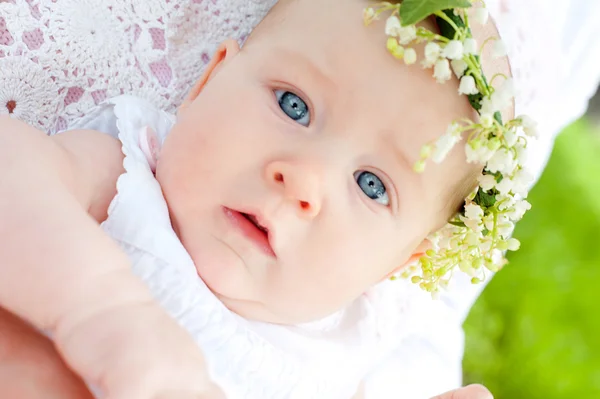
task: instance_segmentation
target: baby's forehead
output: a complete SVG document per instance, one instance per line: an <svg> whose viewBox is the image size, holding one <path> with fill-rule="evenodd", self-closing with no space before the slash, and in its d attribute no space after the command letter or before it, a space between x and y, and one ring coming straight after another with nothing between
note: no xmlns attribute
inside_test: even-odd
<svg viewBox="0 0 600 399"><path fill-rule="evenodd" d="M276 53L307 66L306 74L326 76L322 81L329 81L328 90L336 88L342 98L348 100L352 98L387 112L392 108L392 114L403 118L406 124L418 124L419 120L435 118L449 122L462 117L472 116L472 111L465 98L458 95L458 83L456 79L441 85L436 82L430 71L416 65L408 66L392 56L386 48L385 22L384 18L366 27L362 19L364 7L372 3L365 0L310 0L294 1L284 0L266 20L266 27L259 27L260 40L264 40ZM424 45L415 45L415 49L421 57L424 53Z"/></svg>
<svg viewBox="0 0 600 399"><path fill-rule="evenodd" d="M386 18L382 17L367 26L364 25L363 14L365 8L375 3L369 0L280 0L258 30L265 30L264 38L275 45L290 49L312 60L321 70L334 76L339 86L352 89L353 94L359 92L364 100L379 104L379 93L391 92L397 99L410 97L413 104L402 104L405 117L412 116L442 119L444 111L449 111L451 117L449 121L475 116L471 107L465 107L466 99L458 94L458 80L454 78L442 85L438 84L432 76L432 71L415 65L409 66L391 56L386 47L387 36L385 32ZM481 58L484 71L487 76L512 76L506 57L499 59L492 56L492 46L486 46ZM499 34L494 24L492 20L485 26L473 25L473 36L479 44ZM434 32L439 31L433 19L426 19L418 25ZM419 63L424 56L425 43L409 45L416 50ZM513 115L502 115L507 120ZM406 110L412 108L413 112L407 114Z"/></svg>

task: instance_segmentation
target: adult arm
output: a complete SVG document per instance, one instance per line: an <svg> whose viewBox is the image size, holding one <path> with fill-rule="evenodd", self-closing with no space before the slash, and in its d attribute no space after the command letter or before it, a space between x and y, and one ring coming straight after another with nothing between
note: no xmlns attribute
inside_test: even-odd
<svg viewBox="0 0 600 399"><path fill-rule="evenodd" d="M52 342L27 323L0 307L0 397L5 398L34 399L94 399L81 379L72 371L68 367L56 351Z"/></svg>
<svg viewBox="0 0 600 399"><path fill-rule="evenodd" d="M131 271L127 257L97 224L106 217L108 204L115 194L116 181L122 170L122 154L117 140L95 131L74 131L51 137L21 122L6 117L0 119L0 195L0 306L30 322L36 328L51 332L58 350L67 364L87 381L99 385L111 398L145 398L174 392L204 394L214 389L208 379L201 353L190 336L155 303L148 289Z"/></svg>

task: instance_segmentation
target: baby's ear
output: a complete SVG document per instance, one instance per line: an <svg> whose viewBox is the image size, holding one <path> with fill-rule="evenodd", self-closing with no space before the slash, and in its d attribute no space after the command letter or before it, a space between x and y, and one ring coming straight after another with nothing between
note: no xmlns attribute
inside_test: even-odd
<svg viewBox="0 0 600 399"><path fill-rule="evenodd" d="M186 98L178 110L181 111L189 106L199 95L206 84L219 70L223 63L239 53L240 49L238 42L232 39L228 39L220 45L200 78L191 89Z"/></svg>
<svg viewBox="0 0 600 399"><path fill-rule="evenodd" d="M394 275L398 274L401 271L408 266L416 262L423 256L424 256L426 251L432 248L432 243L428 239L424 239L417 247L413 252L407 261L403 264L395 269L385 277L382 281L388 279Z"/></svg>

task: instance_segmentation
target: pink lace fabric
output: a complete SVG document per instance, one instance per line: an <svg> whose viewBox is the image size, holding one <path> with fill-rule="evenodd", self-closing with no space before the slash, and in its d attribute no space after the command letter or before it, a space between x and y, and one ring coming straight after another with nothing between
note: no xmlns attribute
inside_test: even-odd
<svg viewBox="0 0 600 399"><path fill-rule="evenodd" d="M51 134L61 130L79 119L91 108L107 98L126 93L146 99L161 109L173 112L193 82L197 79L219 43L229 37L242 41L269 10L276 0L0 0L0 114L10 114Z"/></svg>

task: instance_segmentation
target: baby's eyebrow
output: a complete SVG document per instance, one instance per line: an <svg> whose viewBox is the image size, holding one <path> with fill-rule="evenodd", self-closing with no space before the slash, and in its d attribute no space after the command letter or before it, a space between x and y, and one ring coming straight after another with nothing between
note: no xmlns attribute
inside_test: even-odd
<svg viewBox="0 0 600 399"><path fill-rule="evenodd" d="M414 172L414 165L417 160L410 156L411 152L404 147L398 139L398 132L386 129L378 132L381 138L383 147L391 154L402 176L402 180L409 180L410 182L415 184L416 193L422 192L423 186L422 174Z"/></svg>
<svg viewBox="0 0 600 399"><path fill-rule="evenodd" d="M318 85L323 87L325 91L331 92L336 91L337 85L334 80L319 67L308 57L300 52L294 50L281 47L275 47L273 51L276 57L293 66L298 69L305 71L308 71L309 75L315 80Z"/></svg>
<svg viewBox="0 0 600 399"><path fill-rule="evenodd" d="M384 131L380 132L380 137L382 137L384 142L384 146L390 149L393 153L394 157L402 168L411 171L413 170L414 162L400 144L397 139L397 133L389 130Z"/></svg>

